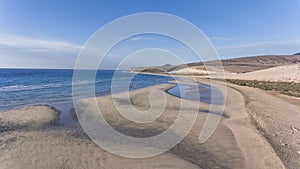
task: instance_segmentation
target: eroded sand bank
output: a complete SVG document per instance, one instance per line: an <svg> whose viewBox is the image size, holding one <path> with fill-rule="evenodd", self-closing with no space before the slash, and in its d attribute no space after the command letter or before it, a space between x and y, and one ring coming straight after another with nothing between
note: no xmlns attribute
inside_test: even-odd
<svg viewBox="0 0 300 169"><path fill-rule="evenodd" d="M32 127L36 128L44 126L49 124L57 120L59 116L59 112L53 108L49 106L27 106L29 107L24 107L16 110L12 110L0 113L0 124L3 125L2 130L6 128L10 128L25 127Z"/></svg>

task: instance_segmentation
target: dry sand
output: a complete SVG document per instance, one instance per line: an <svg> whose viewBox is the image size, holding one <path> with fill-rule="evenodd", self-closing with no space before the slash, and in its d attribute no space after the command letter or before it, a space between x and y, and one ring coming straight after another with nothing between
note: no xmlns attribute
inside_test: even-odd
<svg viewBox="0 0 300 169"><path fill-rule="evenodd" d="M109 153L105 151L92 142L84 133L81 128L59 126L55 126L38 129L30 129L16 128L6 131L0 133L0 169L39 168L77 169L86 168L104 168L108 169L123 168L129 169L130 168L182 168L226 168L234 169L247 168L251 169L256 168L285 168L283 163L279 158L272 147L275 143L271 142L272 146L267 141L261 134L253 124L247 113L251 106L255 108L256 113L264 117L263 109L259 105L246 103L242 94L232 88L228 88L226 100L226 108L221 122L216 131L210 139L201 145L198 141L199 133L207 116L209 105L196 101L186 100L182 110L186 112L194 111L195 105L199 104L198 116L194 126L188 135L184 138L182 142L166 153L155 157L142 159L132 159L120 157ZM143 137L151 136L157 134L168 127L174 120L178 111L180 99L176 97L166 94L168 100L166 112L156 120L147 124L137 124L124 119L116 110L113 106L111 96L100 97L96 99L100 105L105 117L118 131L128 135ZM149 109L148 95L153 89L163 91L170 87L170 85L161 85L130 92L131 101L137 109L144 110ZM36 107L31 107L9 112L5 112L7 121L17 124L23 124L23 121L27 121L25 112L35 112ZM127 104L125 98L127 93L117 94L117 101L120 107L126 109ZM269 124L267 125L258 125L264 128L269 125L268 129L278 124L273 121L269 121L264 118L257 118L257 120ZM298 127L295 120L289 116L276 116L276 118L283 118L287 125L289 121L285 119L294 120L295 127ZM268 106L270 115L274 111L284 114L279 107L273 107ZM45 114L58 114L45 107L39 107L38 109L43 108ZM38 125L41 118L45 125L44 115L33 117ZM85 99L82 103L83 106L89 106L90 99ZM23 114L18 116L14 115L18 120L9 117L9 114ZM292 160L293 166L297 165L296 159L288 159ZM282 102L275 100L275 104ZM53 119L48 118L48 123ZM280 152L275 147L276 153ZM254 89L249 89L249 91L254 91ZM283 130L281 132L285 133L287 131ZM26 120L22 120L24 116ZM286 105L284 101L282 104Z"/></svg>
<svg viewBox="0 0 300 169"><path fill-rule="evenodd" d="M237 90L242 93L246 102L246 110L255 125L258 129L269 142L278 155L284 163L286 167L292 169L296 169L300 168L300 110L300 98L297 98L261 90L243 86L239 86L231 84L227 84L231 87Z"/></svg>
<svg viewBox="0 0 300 169"><path fill-rule="evenodd" d="M202 75L204 76L209 74L210 75L216 75L216 76L220 74L220 73L225 74L232 74L231 72L225 71L221 69L215 67L209 66L206 67L204 66L198 69L193 67L185 68L173 71L168 72L169 74L174 75L184 75L188 76L193 75Z"/></svg>
<svg viewBox="0 0 300 169"><path fill-rule="evenodd" d="M282 82L291 82L300 83L300 64L294 64L292 65L288 65L280 66L272 68L255 71L246 73L236 74L228 74L227 77L229 79L233 79L252 80L271 81Z"/></svg>
<svg viewBox="0 0 300 169"><path fill-rule="evenodd" d="M269 81L282 82L289 82L300 83L300 64L293 64L289 65L286 65L260 70L244 73L238 73L224 72L226 78L229 79L253 80ZM172 75L192 75L190 74L198 75L202 75L203 77L210 78L224 78L224 76L219 76L220 70L214 71L206 71L204 66L203 69L196 69L192 67L190 68L184 68L179 70L168 72ZM212 77L208 77L208 72L209 74Z"/></svg>

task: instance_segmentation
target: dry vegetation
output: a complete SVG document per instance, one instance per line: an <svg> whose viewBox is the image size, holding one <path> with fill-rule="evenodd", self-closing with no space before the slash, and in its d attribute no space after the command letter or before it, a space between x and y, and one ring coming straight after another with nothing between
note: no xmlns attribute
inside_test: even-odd
<svg viewBox="0 0 300 169"><path fill-rule="evenodd" d="M286 82L274 82L266 81L248 80L241 80L231 79L227 79L226 81L231 83L243 86L247 86L261 89L269 91L276 91L286 95L298 97L300 97L300 83Z"/></svg>

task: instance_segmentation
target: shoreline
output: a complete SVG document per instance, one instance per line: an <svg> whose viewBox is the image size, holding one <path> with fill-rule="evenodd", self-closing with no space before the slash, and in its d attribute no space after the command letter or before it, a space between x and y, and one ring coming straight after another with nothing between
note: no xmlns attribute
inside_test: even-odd
<svg viewBox="0 0 300 169"><path fill-rule="evenodd" d="M198 144L198 135L205 118L208 114L204 111L209 108L209 104L201 103L201 107L197 121L189 134L182 142L169 152L163 154L149 159L145 159L137 160L118 157L104 151L95 145L91 140L87 139L85 133L79 128L64 129L64 127L55 126L32 130L28 130L18 129L14 131L1 133L0 150L2 156L0 158L3 168L18 168L29 159L36 159L35 154L38 153L35 149L31 150L28 148L41 146L45 149L38 158L49 165L59 167L66 165L72 168L80 168L85 167L84 160L91 162L91 165L100 167L117 168L120 161L124 163L123 168L139 167L143 166L147 168L155 168L154 161L159 163L157 168L166 168L162 166L168 166L171 168L213 168L217 167L226 168L285 168L279 157L281 157L277 150L273 150L274 144L264 137L249 117L247 102L242 94L234 89L230 89L229 95L226 100L227 108L220 124L212 138L203 144ZM116 112L112 108L111 95L105 96L97 97L97 101L103 103L105 112L110 122L116 126L120 126L123 131L125 128L127 133L137 135L144 133L144 129L134 124L124 123L116 116L109 117L110 113ZM129 92L136 106L144 109L149 106L144 97L153 89L166 91L169 85L163 84L135 90ZM167 94L167 97L171 100L170 107L166 109L172 114L180 98ZM149 130L155 130L162 127L160 123L148 124L147 126ZM171 122L173 115L168 114L162 119L166 124ZM89 159L79 156L69 156L66 154L88 154L92 152ZM22 157L15 161L14 155L19 148L25 153L18 154ZM186 106L200 104L198 101L186 100ZM29 168L39 168L43 165L37 161L29 165L35 166ZM66 155L66 158L57 158L57 153ZM119 93L118 96L123 98L126 93ZM244 107L242 115L238 107ZM51 164L51 160L56 160L58 164ZM28 140L29 137L36 138L36 141ZM95 158L100 158L97 161L89 161ZM238 99L241 103L237 103L237 97ZM220 85L221 81L215 84ZM203 80L199 82L207 81L207 79ZM48 156L48 161L44 158ZM7 141L12 139L16 141ZM106 157L104 161L103 156ZM25 156L27 151L27 157Z"/></svg>
<svg viewBox="0 0 300 169"><path fill-rule="evenodd" d="M235 90L241 94L245 103L245 108L248 115L251 120L252 124L258 131L262 138L264 138L268 144L272 147L273 150L284 164L285 167L290 168L296 168L300 166L300 161L298 160L300 155L300 114L298 111L300 107L299 97L287 95L282 93L278 91L267 91L262 89L246 86L242 86L228 82L227 81L227 86ZM208 80L206 76L195 76L198 80L203 81L207 81ZM258 105L260 102L268 102L264 105L271 105L276 108L269 107L265 109L263 105ZM279 121L283 121L283 124L273 125ZM284 112L294 115L287 115L293 117L287 117ZM189 78L190 76L179 75L179 77L184 77ZM267 111L268 113L267 117L265 117L264 111ZM269 117L273 117L272 121L268 121ZM264 100L264 98L269 98L268 101ZM277 107L279 106L275 104L279 104L283 107ZM219 83L223 83L222 81L216 82ZM277 131L279 127L281 131ZM262 95L262 97L256 97Z"/></svg>
<svg viewBox="0 0 300 169"><path fill-rule="evenodd" d="M60 112L60 117L58 120L58 122L62 121L61 123L66 125L70 122L73 123L71 111L74 109L73 100L65 100L65 101L49 103L37 103L25 104L13 107L10 109L6 109L0 110L0 113L9 111L14 110L16 110L32 106L47 106L52 107ZM169 75L156 74L152 73L143 73L133 72L127 71L127 73L135 73L147 75L160 76L168 76L169 78ZM128 92L132 91L158 86L164 84L169 84L167 83L163 83L161 84L157 84L134 89L133 89ZM172 81L169 83L174 85L172 88L177 86L178 84L176 82ZM111 95L109 94L103 94L105 95L99 95L95 97L102 97ZM180 80L180 84L184 84L184 82ZM127 91L123 91L119 93L125 93L129 91ZM180 77L183 78L185 78L184 76ZM87 99L85 98L80 98L83 99ZM186 78L187 79L189 79L190 78ZM167 90L166 93L168 93ZM68 104L68 106L65 105Z"/></svg>
<svg viewBox="0 0 300 169"><path fill-rule="evenodd" d="M297 168L300 164L298 159L300 155L300 149L299 145L300 141L300 115L298 111L300 107L299 97L287 95L279 92L280 91L268 91L256 88L234 84L227 82L227 86L235 90L241 94L245 103L245 108L248 115L251 120L252 125L256 128L260 135L272 148L271 148L277 155L284 164L285 167L292 168ZM277 106L275 109L269 108L265 109L260 106L255 108L260 109L257 114L254 110L250 110L255 107L251 107L250 102L255 102L256 104L260 101L263 102L265 97L271 97L270 100L276 99L274 106L277 103L282 105L282 107L288 106L288 107L292 105L293 109L282 109L281 112L293 113L293 117L288 117L283 113L278 112L276 109L281 109ZM270 122L267 120L263 112L264 111L271 111L268 117L272 115L272 111L275 111L277 116ZM209 80L206 76L194 76L199 80L203 82ZM285 125L274 126L274 123L284 120ZM190 78L190 76L180 75L173 75L171 76L177 76L186 78ZM278 126L279 126L283 132L280 133L278 138ZM264 95L264 97L259 98L257 95ZM224 83L221 81L214 81L218 83ZM271 103L267 101L267 105ZM292 118L296 116L298 118Z"/></svg>

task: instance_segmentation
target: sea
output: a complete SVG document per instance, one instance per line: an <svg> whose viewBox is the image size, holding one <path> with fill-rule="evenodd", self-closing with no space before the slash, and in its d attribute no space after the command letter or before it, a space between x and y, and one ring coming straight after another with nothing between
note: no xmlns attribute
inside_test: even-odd
<svg viewBox="0 0 300 169"><path fill-rule="evenodd" d="M93 81L84 81L86 80L72 82L73 76L73 70L69 69L0 69L0 112L14 109L30 105L39 105L43 104L53 106L62 113L60 121L69 121L69 113L73 107L72 88L72 84L82 87L82 94L79 96L83 98L88 96L84 94L85 87L89 87L91 83L95 83L95 96L102 96L111 94L111 88L112 80L115 70L97 70L96 77ZM129 85L129 90L133 90L161 84L171 84L174 80L172 77L147 74L135 74ZM179 86L183 89L188 89L186 90L180 90L178 85L168 91L170 94L187 99L198 100L206 102L210 102L210 86L199 83L199 86L208 90L199 90L201 98L196 98L191 95L189 91L192 86ZM134 75L130 72L126 71L118 71L118 80L122 85L122 81L126 81ZM122 92L122 87L120 87L120 92ZM127 87L124 92L128 90Z"/></svg>
<svg viewBox="0 0 300 169"><path fill-rule="evenodd" d="M54 107L61 111L68 111L68 109L72 107L72 86L73 70L69 69L0 69L0 111L4 111L13 109L28 105L46 104ZM136 74L130 83L129 90L133 90L161 84L168 83L173 80L171 77L146 74ZM116 71L112 70L98 70L95 80L95 96L101 96L111 94L111 84L113 75ZM117 72L122 76L118 76L120 82L121 81L127 79L132 76L132 73L124 71ZM94 81L79 81L76 85L80 85L84 88ZM80 97L85 97L84 94Z"/></svg>

